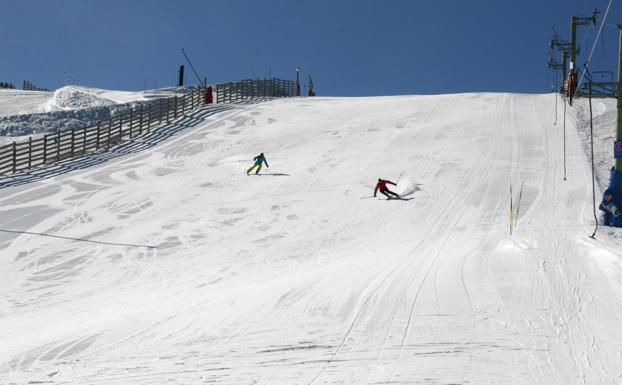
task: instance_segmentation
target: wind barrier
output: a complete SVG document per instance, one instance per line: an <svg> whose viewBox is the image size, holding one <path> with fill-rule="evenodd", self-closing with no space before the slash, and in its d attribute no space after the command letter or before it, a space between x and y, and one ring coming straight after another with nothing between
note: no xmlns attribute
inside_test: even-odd
<svg viewBox="0 0 622 385"><path fill-rule="evenodd" d="M259 97L289 97L294 96L295 85L293 81L287 81L279 79L259 80L249 80L251 79L233 83L216 84L216 103L229 103Z"/></svg>
<svg viewBox="0 0 622 385"><path fill-rule="evenodd" d="M35 138L31 136L27 141L15 142L0 147L0 175L7 175L91 153L108 148L119 143L139 137L156 129L205 105L207 89L199 88L191 90L182 96L169 97L131 107L125 112L93 125L79 128L62 130ZM216 102L220 104L241 101L261 97L290 97L294 95L294 82L277 79L267 80L244 80L234 83L216 84Z"/></svg>

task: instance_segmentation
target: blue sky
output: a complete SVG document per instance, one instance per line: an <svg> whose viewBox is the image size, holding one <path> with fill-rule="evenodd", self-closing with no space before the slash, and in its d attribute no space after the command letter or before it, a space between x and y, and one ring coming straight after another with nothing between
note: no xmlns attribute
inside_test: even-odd
<svg viewBox="0 0 622 385"><path fill-rule="evenodd" d="M579 64L586 61L609 0L445 0L224 0L214 1L168 0L0 0L0 81L12 82L19 87L24 79L50 89L62 88L69 73L69 83L109 89L137 90L176 85L179 65L186 63L180 49L185 49L200 75L213 83L252 78L278 77L294 80L296 66L300 65L305 86L308 75L313 76L318 96L355 96L409 94L434 94L485 91L540 93L550 91L554 75L545 68L549 55L548 43L553 25L561 36L570 39L570 16L589 16L595 7L601 11L595 28L582 26L577 32L582 49ZM618 31L615 25L622 22L622 5L614 2L607 19L603 40L598 42L590 69L617 71ZM194 85L198 81L186 64L186 82Z"/></svg>

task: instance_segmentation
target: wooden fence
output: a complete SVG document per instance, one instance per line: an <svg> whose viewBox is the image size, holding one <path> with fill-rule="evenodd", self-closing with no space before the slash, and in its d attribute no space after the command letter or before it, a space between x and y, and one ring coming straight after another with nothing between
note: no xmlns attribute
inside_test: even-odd
<svg viewBox="0 0 622 385"><path fill-rule="evenodd" d="M91 126L73 129L61 130L55 133L49 133L35 139L31 136L27 141L0 146L0 175L6 175L94 152L143 135L152 131L156 128L203 106L205 102L205 89L194 89L182 96L162 98L152 102L133 107L126 112ZM216 84L216 103L229 103L259 97L288 97L294 95L294 82L277 79L268 80L243 80L236 83Z"/></svg>
<svg viewBox="0 0 622 385"><path fill-rule="evenodd" d="M257 97L289 97L294 96L294 91L295 85L293 81L287 81L279 79L257 80L253 80L249 79L234 83L216 84L216 103L229 103Z"/></svg>

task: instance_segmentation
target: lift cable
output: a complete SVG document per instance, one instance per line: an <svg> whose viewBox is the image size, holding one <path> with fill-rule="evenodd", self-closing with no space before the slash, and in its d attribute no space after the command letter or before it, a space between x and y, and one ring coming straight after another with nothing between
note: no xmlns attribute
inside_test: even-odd
<svg viewBox="0 0 622 385"><path fill-rule="evenodd" d="M609 0L609 3L605 12L603 19L599 28L598 33L595 40L589 55L588 59L585 64L586 68L590 63L595 49L599 38L602 32L604 26L613 0ZM577 95L579 88L579 87L582 82L585 75L585 72L583 72L575 90L573 97Z"/></svg>

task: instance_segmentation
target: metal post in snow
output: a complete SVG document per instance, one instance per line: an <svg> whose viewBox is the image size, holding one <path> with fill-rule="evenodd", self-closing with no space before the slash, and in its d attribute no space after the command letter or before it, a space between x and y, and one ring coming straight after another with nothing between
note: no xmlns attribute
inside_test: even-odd
<svg viewBox="0 0 622 385"><path fill-rule="evenodd" d="M563 89L564 80L565 81L567 76L566 71L568 63L567 64L569 55L568 51L564 50L563 52L562 50L562 80L561 84Z"/></svg>
<svg viewBox="0 0 622 385"><path fill-rule="evenodd" d="M566 162L566 97L564 92L564 98L563 96L564 101L563 124L563 164L564 172L563 181L567 180L566 175L567 177L566 169L567 171Z"/></svg>
<svg viewBox="0 0 622 385"><path fill-rule="evenodd" d="M556 77L554 89L555 103L555 119L554 123L555 127L557 123L558 109L557 107L558 103L558 92L557 87L558 89L557 82L557 77Z"/></svg>

